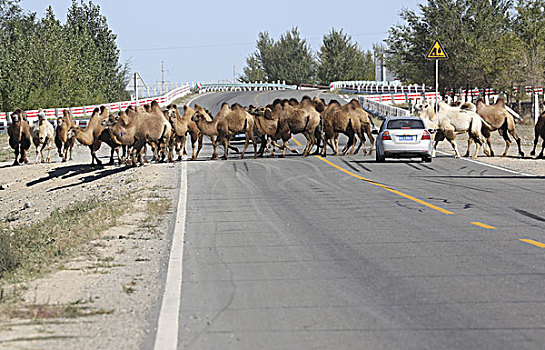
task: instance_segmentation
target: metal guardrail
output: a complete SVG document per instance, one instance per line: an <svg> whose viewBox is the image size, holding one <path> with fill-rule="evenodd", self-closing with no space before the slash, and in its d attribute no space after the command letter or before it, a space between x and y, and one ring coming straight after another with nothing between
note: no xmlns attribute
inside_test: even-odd
<svg viewBox="0 0 545 350"><path fill-rule="evenodd" d="M336 81L330 83L330 90L340 90L344 93L371 94L381 94L426 93L434 90L434 88L430 86L414 84L410 85L404 85L399 81Z"/></svg>
<svg viewBox="0 0 545 350"><path fill-rule="evenodd" d="M183 85L185 86L178 87L161 96L152 97L135 100L110 103L95 105L79 107L53 108L43 110L48 120L55 121L57 117L62 115L62 110L67 109L78 124L77 120L81 120L81 126L85 126L89 118L80 118L90 116L96 107L104 106L112 112L114 112L126 109L129 105L138 106L149 104L153 101L157 101L160 106L164 106L173 102L173 101L190 93L190 89L189 85ZM11 112L0 112L0 132L6 132L9 124L11 124L10 116ZM31 124L38 119L38 110L25 111L28 121Z"/></svg>
<svg viewBox="0 0 545 350"><path fill-rule="evenodd" d="M378 102L369 99L364 97L359 97L358 99L361 104L363 109L369 113L379 118L384 118L388 116L407 116L410 114L408 110L388 105Z"/></svg>
<svg viewBox="0 0 545 350"><path fill-rule="evenodd" d="M280 90L297 90L297 85L288 85L284 83L254 82L256 83L207 83L198 85L199 93L210 92L238 91L257 91Z"/></svg>

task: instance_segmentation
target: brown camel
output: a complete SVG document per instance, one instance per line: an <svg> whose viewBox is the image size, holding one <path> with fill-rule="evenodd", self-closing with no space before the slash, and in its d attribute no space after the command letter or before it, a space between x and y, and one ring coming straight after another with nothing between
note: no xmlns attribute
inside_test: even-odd
<svg viewBox="0 0 545 350"><path fill-rule="evenodd" d="M169 118L174 132L176 136L175 144L179 153L178 156L178 160L180 160L182 156L182 152L186 154L185 146L188 132L190 134L193 152L192 155L192 160L196 160L199 152L202 147L202 135L199 131L199 129L196 124L192 119L193 115L197 112L199 112L204 116L206 120L211 121L212 119L206 109L196 104L194 108L188 106L184 106L184 114L180 115L179 111L176 105L172 105L167 107ZM198 150L196 146L198 140Z"/></svg>
<svg viewBox="0 0 545 350"><path fill-rule="evenodd" d="M331 100L330 102L322 114L324 126L324 140L328 142L334 153L334 155L338 155L338 137L339 133L345 134L349 140L348 147L345 147L342 154L343 156L354 141L354 135L357 133L361 141L363 138L362 129L359 118L354 115L354 113L350 114L350 106L342 106L337 100ZM324 142L322 153L324 157L326 154L326 142Z"/></svg>
<svg viewBox="0 0 545 350"><path fill-rule="evenodd" d="M36 149L36 154L35 163L38 163L39 159L39 153L41 156L41 163L46 162L50 163L51 159L50 155L55 132L53 126L47 119L41 108L38 114L39 120L31 126L30 132L31 132L32 139ZM44 149L47 147L48 153L46 158L44 155Z"/></svg>
<svg viewBox="0 0 545 350"><path fill-rule="evenodd" d="M219 121L218 125L220 132L217 142L219 144L223 143L225 151L222 158L227 160L231 138L235 135L243 133L245 134L245 145L241 154L240 158L243 159L250 140L252 141L254 149L254 158L257 158L257 148L254 133L255 124L254 117L242 106L236 103L231 107L226 103L224 103L215 118ZM224 125L226 125L226 129L222 129Z"/></svg>
<svg viewBox="0 0 545 350"><path fill-rule="evenodd" d="M200 134L210 137L213 147L213 154L211 159L214 160L218 158L217 149L217 141L221 133L225 133L225 126L221 124L218 129L219 124L223 123L217 119L211 120L213 121L208 121L204 115L199 112L195 112L192 117L192 121L196 123Z"/></svg>
<svg viewBox="0 0 545 350"><path fill-rule="evenodd" d="M29 149L31 145L30 127L26 119L26 115L21 109L17 109L11 116L12 123L8 127L9 144L12 149L14 149L15 155L15 159L13 165L18 165L21 163L28 163L26 153Z"/></svg>
<svg viewBox="0 0 545 350"><path fill-rule="evenodd" d="M99 108L95 108L87 126L84 131L78 126L73 125L70 129L71 132L75 133L77 140L82 144L89 147L91 154L92 161L90 162L93 167L95 160L98 166L103 164L96 155L96 153L100 148L102 142L107 142L112 149L110 160L110 164L113 164L113 153L116 148L119 156L119 144L113 141L104 134L105 128L101 123L108 118L109 114L107 108L103 106Z"/></svg>
<svg viewBox="0 0 545 350"><path fill-rule="evenodd" d="M72 152L73 148L76 138L74 133L69 132L71 127L76 125L72 120L71 116L69 111L65 109L62 117L57 118L57 127L55 133L55 144L57 148L59 155L62 159L62 162L66 162L68 154L69 152L69 160L72 160Z"/></svg>
<svg viewBox="0 0 545 350"><path fill-rule="evenodd" d="M521 148L521 138L517 135L515 127L515 121L513 117L506 109L504 99L499 98L494 105L486 105L481 97L476 104L476 113L480 115L485 122L482 127L481 132L486 139L488 145L490 150L490 155L494 157L494 152L491 143L491 132L497 130L504 140L506 145L502 157L506 156L511 143L508 133L517 141L519 156L524 157L524 154ZM469 137L468 144L468 149L465 157L469 156L470 147L473 140Z"/></svg>
<svg viewBox="0 0 545 350"><path fill-rule="evenodd" d="M157 102L153 101L150 107L150 113L139 110L129 110L119 113L118 117L111 116L103 123L108 127L108 131L112 139L119 144L132 146L132 164L136 166L136 158L138 155L141 166L143 162L141 151L147 142L152 142L159 146L154 149L154 158L158 159L156 152L159 147L162 154L162 160L166 157L167 151L169 161L172 161L172 153L173 149L170 143L172 130L169 122L165 119L161 110Z"/></svg>
<svg viewBox="0 0 545 350"><path fill-rule="evenodd" d="M374 142L374 138L372 134L372 128L374 125L368 113L364 111L361 105L358 100L352 99L346 106L348 111L350 115L355 117L355 118L359 119L360 127L361 129L356 134L360 137L360 141L357 147L354 152L354 147L356 146L356 142L350 140L345 147L342 152L344 155L350 144L352 144L352 148L349 154L357 154L365 142L365 134L368 137L371 144L368 153L363 146L363 151L364 155L372 155L373 148Z"/></svg>
<svg viewBox="0 0 545 350"><path fill-rule="evenodd" d="M282 148L275 143L279 138L286 142L291 138L291 133L285 129L283 133L280 127L280 119L278 116L274 116L270 107L255 107L251 105L248 108L248 112L254 116L256 133L261 140L260 148L258 152L259 156L263 156L265 150L271 142L274 146L270 156L274 158L274 147ZM295 149L290 151L298 153Z"/></svg>

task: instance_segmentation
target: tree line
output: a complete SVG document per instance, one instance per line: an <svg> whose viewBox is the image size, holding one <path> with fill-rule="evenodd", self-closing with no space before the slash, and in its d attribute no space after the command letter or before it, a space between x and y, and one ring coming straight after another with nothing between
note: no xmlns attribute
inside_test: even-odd
<svg viewBox="0 0 545 350"><path fill-rule="evenodd" d="M435 80L435 62L426 60L425 56L435 40L439 40L449 56L449 60L440 62L440 84L443 91L453 89L478 87L482 88L491 87L505 91L510 91L516 86L521 94L525 85L541 86L545 81L545 0L429 0L424 4L420 4L418 10L402 9L400 16L404 23L391 27L384 46L386 66L400 79L410 83L424 83L433 85Z"/></svg>
<svg viewBox="0 0 545 350"><path fill-rule="evenodd" d="M306 39L302 38L297 27L293 27L280 36L279 40L275 40L265 31L258 34L255 51L247 57L243 73L239 80L244 82L265 81L284 81L288 84L316 83L324 85L328 85L331 81L346 80L374 80L375 72L375 66L372 53L362 49L352 39L350 35L334 28L327 34L323 36L323 40L319 50L315 55Z"/></svg>
<svg viewBox="0 0 545 350"><path fill-rule="evenodd" d="M62 23L55 17L52 7L48 7L43 18L38 18L37 13L25 12L20 6L20 0L0 0L0 110L9 111L17 108L30 109L97 104L118 100L128 99L124 89L128 81L128 64L120 64L120 53L116 43L116 36L108 27L106 17L101 14L99 6L89 2L73 0L67 14L66 23Z"/></svg>

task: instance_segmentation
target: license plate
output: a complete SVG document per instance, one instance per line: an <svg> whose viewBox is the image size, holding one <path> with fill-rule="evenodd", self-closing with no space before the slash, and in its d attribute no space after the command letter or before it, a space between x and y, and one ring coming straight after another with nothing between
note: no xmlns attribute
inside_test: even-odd
<svg viewBox="0 0 545 350"><path fill-rule="evenodd" d="M414 136L410 135L400 135L399 137L399 141L412 141L414 140Z"/></svg>

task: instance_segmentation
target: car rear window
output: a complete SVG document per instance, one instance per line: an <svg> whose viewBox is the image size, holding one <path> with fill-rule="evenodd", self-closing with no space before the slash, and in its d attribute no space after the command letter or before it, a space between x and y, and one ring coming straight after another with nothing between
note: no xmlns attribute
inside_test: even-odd
<svg viewBox="0 0 545 350"><path fill-rule="evenodd" d="M421 120L413 119L394 119L396 120L391 120L388 122L387 129L424 129L424 125L422 121Z"/></svg>

